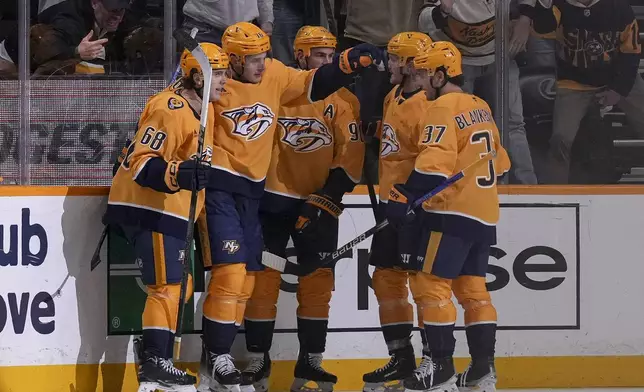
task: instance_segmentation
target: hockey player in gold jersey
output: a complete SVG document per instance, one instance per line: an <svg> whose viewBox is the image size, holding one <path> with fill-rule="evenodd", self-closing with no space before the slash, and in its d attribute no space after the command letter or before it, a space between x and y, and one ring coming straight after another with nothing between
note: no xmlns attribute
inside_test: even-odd
<svg viewBox="0 0 644 392"><path fill-rule="evenodd" d="M359 101L349 90L343 88L325 99L308 105L281 108L277 120L278 126L260 210L265 248L272 253L285 257L287 242L293 237L299 264L314 260L337 249L338 233L338 216L342 211L341 201L344 194L351 191L360 179L364 154L364 146L359 129ZM331 391L338 378L322 369L321 363L326 341L330 301L334 283L332 266L328 266L299 279L297 320L300 351L294 374L295 380L290 391L300 390L308 381L314 381L322 391ZM271 360L269 355L274 331L281 277L278 271L267 269L256 274L255 288L247 306L245 315L246 343L250 358L249 366L242 373L242 384L254 385L256 391L267 391ZM303 26L293 40L296 60L302 70L316 69L332 62L337 40L326 28L315 26ZM326 200L332 200L332 208L327 207Z"/></svg>
<svg viewBox="0 0 644 392"><path fill-rule="evenodd" d="M401 259L408 261L409 268L417 271L410 276L411 291L422 321L426 340L423 349L423 359L417 370L402 382L407 391L468 391L473 390L490 392L495 390L496 376L494 365L494 353L497 315L486 287L485 280L491 245L496 244L496 226L499 216L499 204L497 190L497 177L507 172L511 166L508 155L500 143L499 133L488 105L478 97L464 93L458 86L462 74L460 54L453 44L446 42L434 42L428 51L414 59L415 76L422 84L431 105L425 110L421 124L412 135L416 151L405 160L413 165L411 172L404 182L398 177L384 184L390 188L386 216L389 222L401 233L413 226L417 235L410 236L413 243L404 249L399 249ZM466 334L472 360L469 368L460 377L456 374L453 361L455 342L453 331L456 318L456 308L451 300L453 294L465 311ZM411 220L406 214L412 202L491 151L496 151L497 157L425 203Z"/></svg>
<svg viewBox="0 0 644 392"><path fill-rule="evenodd" d="M143 334L138 378L141 392L158 390L187 392L195 390L196 378L174 367L171 359L179 302L183 266L179 258L184 248L192 188L201 190L198 195L197 213L203 209L205 188L207 184L213 147L212 134L214 115L209 111L207 122L208 131L205 136L203 163L198 165L195 178L196 155L202 98L213 102L219 99L227 79L226 74L229 64L228 56L217 45L204 43L202 47L213 69L210 97L202 97L204 78L196 59L186 49L181 58L182 80L150 98L139 120L139 128L114 178L110 191L107 210L102 221L106 224L119 225L134 248L148 294L142 318ZM192 286L190 277L186 301L190 298Z"/></svg>
<svg viewBox="0 0 644 392"><path fill-rule="evenodd" d="M380 163L379 171L380 195L379 216L383 216L386 209L390 188L394 182L404 182L413 168L413 158L417 143L413 138L414 124L419 124L424 112L429 104L422 91L421 85L412 77L413 67L413 59L427 49L432 41L427 35L417 32L402 32L391 38L388 45L389 70L391 74L390 82L395 85L384 101L382 125L380 132ZM376 266L372 278L372 286L378 301L380 321L385 342L391 357L390 362L383 367L364 375L364 391L368 392L392 387L412 374L416 367L414 352L411 343L411 334L413 327L413 309L408 300L409 290L407 285L409 276L406 263L400 260L397 249L404 236L395 231L392 227L387 227L373 237L370 264Z"/></svg>
<svg viewBox="0 0 644 392"><path fill-rule="evenodd" d="M259 216L259 206L271 160L274 137L280 108L285 105L296 105L321 100L353 81L352 73L382 61L383 53L372 45L362 44L345 51L331 62L315 70L304 71L287 67L277 60L266 58L270 47L269 37L253 24L242 22L228 27L222 36L222 46L230 58L230 70L234 79L229 81L220 101L214 104L216 125L214 134L212 166L209 184L206 190L205 219L200 226L200 238L206 263L212 265L212 274L204 304L202 365L200 371L200 390L223 388L233 391L240 390L241 373L234 365L230 350L238 329L243 319L247 301L253 290L256 272L262 270L261 253L263 249L262 232Z"/></svg>

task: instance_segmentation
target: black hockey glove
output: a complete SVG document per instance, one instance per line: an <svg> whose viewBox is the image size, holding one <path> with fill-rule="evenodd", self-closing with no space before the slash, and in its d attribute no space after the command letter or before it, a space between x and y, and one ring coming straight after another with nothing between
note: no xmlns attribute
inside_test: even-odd
<svg viewBox="0 0 644 392"><path fill-rule="evenodd" d="M334 200L329 196L321 192L317 192L310 195L300 210L300 214L295 225L296 232L304 242L314 244L319 238L320 240L337 226L337 221L343 210L342 204Z"/></svg>
<svg viewBox="0 0 644 392"><path fill-rule="evenodd" d="M403 184L395 184L389 192L389 199L386 208L386 218L393 228L397 230L414 219L414 213L408 214L409 211L415 199L415 197L412 192L408 191Z"/></svg>
<svg viewBox="0 0 644 392"><path fill-rule="evenodd" d="M376 65L380 69L384 70L385 51L371 44L365 43L361 43L351 48L344 50L337 58L339 68L346 74L351 74L363 68L366 68L372 65Z"/></svg>
<svg viewBox="0 0 644 392"><path fill-rule="evenodd" d="M195 189L200 190L204 189L208 183L208 179L210 171L210 165L203 163L198 164L196 160L187 160L182 162L172 161L168 163L167 174L170 184L180 189L189 190L193 190L193 179L195 182ZM195 174L195 166L197 166L196 175Z"/></svg>

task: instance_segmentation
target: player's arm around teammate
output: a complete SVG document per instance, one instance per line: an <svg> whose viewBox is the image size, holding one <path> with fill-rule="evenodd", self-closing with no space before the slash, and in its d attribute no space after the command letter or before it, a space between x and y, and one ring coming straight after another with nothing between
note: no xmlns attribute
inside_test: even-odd
<svg viewBox="0 0 644 392"><path fill-rule="evenodd" d="M315 70L306 71L289 68L277 60L266 58L271 45L268 36L257 27L249 23L241 22L228 27L222 38L223 49L230 56L230 71L233 77L227 85L221 100L214 105L216 123L211 174L206 191L206 218L200 227L205 262L212 265L212 275L204 303L202 367L199 388L223 388L236 391L241 388L241 373L236 367L230 351L238 329L243 319L247 302L253 291L256 271L262 271L261 254L263 249L262 232L259 216L259 207L270 165L278 113L282 105L295 105L323 99L353 80L351 74L368 66L383 56L373 45L362 45L344 52L330 63Z"/></svg>
<svg viewBox="0 0 644 392"><path fill-rule="evenodd" d="M415 243L417 227L412 221L406 229L396 230L390 226L375 234L371 243L370 262L375 268L372 278L372 286L378 302L380 321L383 334L391 359L386 365L363 376L364 392L393 388L405 378L411 375L416 367L414 352L411 342L411 335L413 327L413 309L408 300L409 294L408 281L409 271L414 271L413 262L410 258L409 245ZM380 191L380 211L379 216L383 216L388 204L390 188L397 183L404 183L414 170L414 158L419 154L419 146L414 137L428 103L417 80L413 76L413 59L427 49L432 40L427 35L417 32L403 32L391 38L387 48L389 61L390 82L395 85L384 101L382 126L379 133L380 145L379 177Z"/></svg>
<svg viewBox="0 0 644 392"><path fill-rule="evenodd" d="M418 271L409 278L412 294L422 316L426 341L423 348L423 359L418 369L402 383L408 391L467 391L475 389L490 392L495 390L496 378L494 363L496 312L485 284L490 246L496 242L496 224L498 220L499 208L496 179L510 168L508 155L499 142L499 133L488 105L478 97L463 93L459 86L462 73L459 51L450 42L435 42L427 52L414 59L415 72L432 104L425 114L425 127L415 137L421 150L414 163L415 169L405 184L396 184L391 191L386 216L395 227L409 219L406 214L412 202L438 185L448 177L470 165L492 150L497 151L497 160L489 162L424 204L423 209L416 214L422 225L420 244L412 258L416 258ZM455 340L453 334L456 317L456 309L451 299L453 293L465 311L466 333L472 361L467 371L457 376L453 362Z"/></svg>
<svg viewBox="0 0 644 392"><path fill-rule="evenodd" d="M219 98L227 78L228 58L219 47L213 44L201 44L214 70L210 97L202 97L204 78L197 62L190 52L185 51L181 58L182 80L149 99L139 121L139 128L114 178L110 192L107 211L103 223L120 226L134 249L148 293L142 319L143 330L142 345L138 353L140 362L138 377L141 392L158 390L167 391L195 391L196 378L175 368L171 360L179 302L183 266L179 258L185 244L192 186L199 190L197 212L204 208L204 189L208 181L209 163L212 152L212 132L215 117L209 111L202 163L197 168L197 176L194 175L202 98L213 102ZM190 275L186 302L192 294L192 279Z"/></svg>
<svg viewBox="0 0 644 392"><path fill-rule="evenodd" d="M356 97L345 88L323 100L314 104L280 108L276 137L260 212L265 248L270 252L285 257L288 238L294 239L298 262L303 263L317 259L337 248L338 234L338 217L342 210L341 200L345 193L351 191L360 178L364 154L364 145L359 133L359 104ZM295 380L291 390L299 390L306 382L315 381L322 390L332 390L338 378L321 368L322 354L325 350L330 301L334 284L332 266L328 266L299 279L297 320L300 351L295 371ZM280 273L270 268L256 274L255 288L247 306L245 315L246 343L250 358L249 366L242 372L242 385L254 385L256 391L267 389L270 372L269 351L272 343L281 279ZM300 70L313 70L332 62L337 40L326 28L316 26L303 26L294 40L294 51Z"/></svg>

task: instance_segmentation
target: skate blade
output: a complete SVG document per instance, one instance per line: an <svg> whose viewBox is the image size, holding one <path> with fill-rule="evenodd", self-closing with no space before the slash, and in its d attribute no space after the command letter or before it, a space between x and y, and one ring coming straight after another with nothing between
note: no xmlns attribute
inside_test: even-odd
<svg viewBox="0 0 644 392"><path fill-rule="evenodd" d="M253 385L255 392L268 392L269 385L269 381L268 378L265 378L253 384Z"/></svg>
<svg viewBox="0 0 644 392"><path fill-rule="evenodd" d="M456 382L457 380L457 376L454 376L444 383L427 389L417 390L405 388L405 392L459 392Z"/></svg>
<svg viewBox="0 0 644 392"><path fill-rule="evenodd" d="M299 378L295 378L290 390L292 392L332 392L334 387L334 383L328 382L318 382L310 380Z"/></svg>
<svg viewBox="0 0 644 392"><path fill-rule="evenodd" d="M405 389L403 385L401 380L392 381L381 383L365 383L363 387L363 392L404 392Z"/></svg>
<svg viewBox="0 0 644 392"><path fill-rule="evenodd" d="M240 391L243 392L255 392L256 390L255 386L253 385L240 385Z"/></svg>
<svg viewBox="0 0 644 392"><path fill-rule="evenodd" d="M165 386L155 382L144 382L141 383L137 392L153 392L157 391L170 392L195 392L198 390L192 385L185 385Z"/></svg>
<svg viewBox="0 0 644 392"><path fill-rule="evenodd" d="M214 379L211 385L210 391L213 392L241 392L241 387L239 384L229 385L224 385L219 383L215 380ZM251 386L249 387L253 388L252 391L255 389Z"/></svg>
<svg viewBox="0 0 644 392"><path fill-rule="evenodd" d="M211 385L214 385L213 380L206 374L202 372L201 371L198 375L198 383L196 388L197 392L210 392L211 390Z"/></svg>
<svg viewBox="0 0 644 392"><path fill-rule="evenodd" d="M477 383L477 385L473 386L462 387L458 387L458 392L496 392L496 378L492 379L485 379Z"/></svg>

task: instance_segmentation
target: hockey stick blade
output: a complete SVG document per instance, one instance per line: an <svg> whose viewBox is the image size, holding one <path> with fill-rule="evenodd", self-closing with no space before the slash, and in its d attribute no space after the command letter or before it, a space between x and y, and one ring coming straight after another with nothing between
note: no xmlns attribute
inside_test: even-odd
<svg viewBox="0 0 644 392"><path fill-rule="evenodd" d="M171 83L174 83L179 75L179 74L181 70L181 65L179 61L179 64L177 64L176 68L172 76ZM198 33L199 29L195 27L191 29L190 37L194 39Z"/></svg>
<svg viewBox="0 0 644 392"><path fill-rule="evenodd" d="M107 235L108 231L108 226L104 226L101 236L99 240L96 248L92 257L90 265L90 271L94 271L97 267L101 262L100 252Z"/></svg>
<svg viewBox="0 0 644 392"><path fill-rule="evenodd" d="M276 255L265 252L262 257L262 264L285 274L300 276L304 276L325 265L341 259L343 255L360 243L385 227L390 223L385 218L385 220L358 236L332 253L331 255L317 262L303 265L296 264L289 261ZM407 214L412 214L414 210L428 200L460 180L469 173L496 157L496 151L491 151L456 174L446 180L431 191L418 199L413 203Z"/></svg>
<svg viewBox="0 0 644 392"><path fill-rule="evenodd" d="M181 46L192 52L199 46L198 41L187 33L182 29L177 29L173 32L173 36Z"/></svg>

